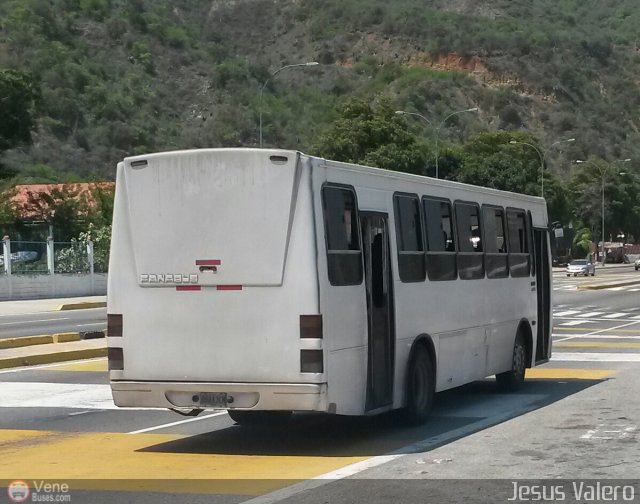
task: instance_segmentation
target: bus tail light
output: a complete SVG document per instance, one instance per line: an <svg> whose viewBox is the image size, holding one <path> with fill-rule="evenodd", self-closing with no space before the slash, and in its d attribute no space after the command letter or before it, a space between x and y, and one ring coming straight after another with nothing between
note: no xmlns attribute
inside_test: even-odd
<svg viewBox="0 0 640 504"><path fill-rule="evenodd" d="M322 315L300 315L300 338L309 338L322 339Z"/></svg>
<svg viewBox="0 0 640 504"><path fill-rule="evenodd" d="M123 349L116 347L108 347L108 370L123 370L124 368Z"/></svg>
<svg viewBox="0 0 640 504"><path fill-rule="evenodd" d="M301 373L323 373L323 350L300 350L301 353L300 357L301 361Z"/></svg>
<svg viewBox="0 0 640 504"><path fill-rule="evenodd" d="M123 318L122 314L107 314L107 337L122 337L123 333Z"/></svg>

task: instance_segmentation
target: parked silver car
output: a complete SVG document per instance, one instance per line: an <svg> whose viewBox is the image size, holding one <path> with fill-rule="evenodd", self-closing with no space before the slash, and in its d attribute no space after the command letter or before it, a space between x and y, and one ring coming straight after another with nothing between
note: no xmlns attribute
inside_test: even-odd
<svg viewBox="0 0 640 504"><path fill-rule="evenodd" d="M640 268L640 258L639 258L637 259L636 259L634 263L635 269L637 272Z"/></svg>
<svg viewBox="0 0 640 504"><path fill-rule="evenodd" d="M582 275L587 276L590 274L591 276L595 276L595 264L590 261L586 259L573 260L567 267L566 270L566 275L569 276L573 275L574 276Z"/></svg>

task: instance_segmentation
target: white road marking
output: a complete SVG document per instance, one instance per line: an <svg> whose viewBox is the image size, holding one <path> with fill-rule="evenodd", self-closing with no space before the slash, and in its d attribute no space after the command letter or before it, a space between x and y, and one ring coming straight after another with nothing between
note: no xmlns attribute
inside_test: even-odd
<svg viewBox="0 0 640 504"><path fill-rule="evenodd" d="M620 312L616 313L605 315L601 318L610 319L614 319L626 316L629 314L627 313L623 313Z"/></svg>
<svg viewBox="0 0 640 504"><path fill-rule="evenodd" d="M611 291L620 291L625 290L625 287L609 287L611 288L607 288L604 290Z"/></svg>
<svg viewBox="0 0 640 504"><path fill-rule="evenodd" d="M568 339L592 339L594 340L609 339L636 340L640 339L640 335L618 335L600 334L594 335L590 333L588 334L575 334L568 337L564 334L553 333L552 336L560 339L554 339L554 343L557 342L564 341Z"/></svg>
<svg viewBox="0 0 640 504"><path fill-rule="evenodd" d="M556 362L640 362L640 354L624 353L587 353L556 352L551 356L551 361Z"/></svg>
<svg viewBox="0 0 640 504"><path fill-rule="evenodd" d="M110 386L101 384L38 383L24 382L0 382L0 407L7 408L41 407L52 408L97 409L117 409L113 401Z"/></svg>
<svg viewBox="0 0 640 504"><path fill-rule="evenodd" d="M563 326L574 326L594 323L593 321L587 320L574 320L572 321L564 322L556 325Z"/></svg>
<svg viewBox="0 0 640 504"><path fill-rule="evenodd" d="M128 434L137 434L149 432L166 428L187 423L198 421L227 414L227 411L218 411L218 412L211 414L203 416L193 417L187 419L160 425L129 432Z"/></svg>
<svg viewBox="0 0 640 504"><path fill-rule="evenodd" d="M576 317L587 318L597 317L598 316L603 314L605 312L587 312L589 313L585 313L576 315Z"/></svg>
<svg viewBox="0 0 640 504"><path fill-rule="evenodd" d="M606 329L599 329L590 333L581 335L574 335L568 336L562 339L556 340L556 342L565 341L579 337L590 337L588 336L597 337L601 337L605 336L605 333L612 331L621 329L630 326L638 324L638 322L630 322L623 324Z"/></svg>
<svg viewBox="0 0 640 504"><path fill-rule="evenodd" d="M102 322L96 322L98 323L82 324L78 324L75 326L80 327L84 327L99 326L107 328L106 327L106 323Z"/></svg>
<svg viewBox="0 0 640 504"><path fill-rule="evenodd" d="M577 310L568 310L566 311L561 312L557 313L554 313L554 316L559 317L560 317L577 314L581 312Z"/></svg>
<svg viewBox="0 0 640 504"><path fill-rule="evenodd" d="M625 439L635 434L637 427L636 425L629 425L625 424L619 425L612 425L598 424L595 429L590 429L579 438L588 440L595 439L604 440ZM608 434L605 436L595 434L597 434ZM617 427L620 429L611 429Z"/></svg>

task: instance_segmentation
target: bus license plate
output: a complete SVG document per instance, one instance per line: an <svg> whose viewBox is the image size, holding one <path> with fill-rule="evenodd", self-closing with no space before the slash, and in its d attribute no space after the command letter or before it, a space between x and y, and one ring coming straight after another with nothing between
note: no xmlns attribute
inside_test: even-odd
<svg viewBox="0 0 640 504"><path fill-rule="evenodd" d="M199 404L200 406L216 408L225 408L227 405L227 393L203 392L199 394Z"/></svg>

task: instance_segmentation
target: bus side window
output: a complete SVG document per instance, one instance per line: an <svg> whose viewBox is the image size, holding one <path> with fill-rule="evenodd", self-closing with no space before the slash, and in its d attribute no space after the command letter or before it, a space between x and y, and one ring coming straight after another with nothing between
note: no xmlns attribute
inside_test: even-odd
<svg viewBox="0 0 640 504"><path fill-rule="evenodd" d="M521 209L507 208L507 219L509 242L509 264L510 272L512 277L525 277L530 275L530 254L529 233L527 229L525 211Z"/></svg>
<svg viewBox="0 0 640 504"><path fill-rule="evenodd" d="M482 210L485 239L485 265L488 278L503 278L509 276L505 220L503 208L490 205L483 205Z"/></svg>
<svg viewBox="0 0 640 504"><path fill-rule="evenodd" d="M363 274L360 241L359 221L356 202L355 193L351 188L347 188L331 186L325 186L322 190L325 230L325 238L327 254L328 275L330 283L335 286L358 285L362 283Z"/></svg>
<svg viewBox="0 0 640 504"><path fill-rule="evenodd" d="M395 194L394 203L398 257L398 264L399 276L402 282L419 282L424 281L426 277L423 236L423 229L419 201L417 195Z"/></svg>
<svg viewBox="0 0 640 504"><path fill-rule="evenodd" d="M451 204L448 200L424 197L422 201L427 242L426 263L428 278L432 281L454 280L458 277L456 258L456 242L453 225Z"/></svg>
<svg viewBox="0 0 640 504"><path fill-rule="evenodd" d="M480 222L480 213L478 205L474 203L462 202L455 202L456 227L457 229L459 250L458 257L458 270L461 279L479 279L484 278L484 264L483 243Z"/></svg>

